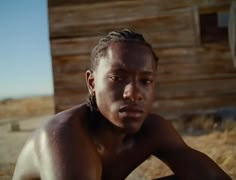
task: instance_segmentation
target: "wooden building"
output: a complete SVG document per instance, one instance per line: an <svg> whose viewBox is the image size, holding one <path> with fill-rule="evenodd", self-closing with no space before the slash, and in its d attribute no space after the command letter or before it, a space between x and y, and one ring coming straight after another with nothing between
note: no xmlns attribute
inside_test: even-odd
<svg viewBox="0 0 236 180"><path fill-rule="evenodd" d="M87 88L85 82L84 73L89 65L90 52L100 38L110 31L128 28L144 34L147 41L151 43L160 59L157 76L158 85L156 91L157 95L152 110L163 115L181 115L187 113L202 113L210 111L214 112L221 108L230 107L236 107L236 66L234 66L232 54L230 51L230 43L235 45L235 39L229 42L227 21L230 8L235 1L231 0L170 0L166 1L162 0L133 0L127 1L109 0L48 0L50 37L54 82L55 104L56 112L69 108L85 100L87 96ZM235 27L235 21L231 21L231 27Z"/></svg>

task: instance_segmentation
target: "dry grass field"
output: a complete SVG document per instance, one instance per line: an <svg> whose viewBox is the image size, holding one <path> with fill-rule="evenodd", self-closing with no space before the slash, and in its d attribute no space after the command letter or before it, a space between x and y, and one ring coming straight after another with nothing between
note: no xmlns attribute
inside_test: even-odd
<svg viewBox="0 0 236 180"><path fill-rule="evenodd" d="M9 99L11 98L5 99L0 101L0 121L1 119L12 118L23 118L37 116L47 114L52 114L54 113L54 109L53 96L40 96L38 97L33 97L18 99Z"/></svg>
<svg viewBox="0 0 236 180"><path fill-rule="evenodd" d="M0 102L0 180L7 180L11 179L15 164L16 159L24 143L33 131L37 127L53 115L54 111L53 97L47 96L49 97L36 97L21 99L6 99ZM234 179L236 180L236 121L231 119L225 120L225 122L218 127L212 119L212 117L200 116L198 117L194 117L190 123L186 121L178 121L173 122L174 126L182 133L184 139L190 146L207 154ZM165 175L168 175L172 173L164 164L154 157L150 157L129 176L126 180L146 180ZM12 131L12 124L16 122L20 123L20 128L19 132ZM203 132L196 135L195 130Z"/></svg>

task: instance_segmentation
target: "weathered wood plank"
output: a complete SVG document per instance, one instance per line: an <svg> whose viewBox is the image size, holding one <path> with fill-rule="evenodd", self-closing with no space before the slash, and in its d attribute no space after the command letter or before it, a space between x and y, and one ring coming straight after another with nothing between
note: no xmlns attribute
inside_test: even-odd
<svg viewBox="0 0 236 180"><path fill-rule="evenodd" d="M222 2L215 3L213 2L209 4L209 2L204 0L171 0L167 1L159 0L132 0L122 1L114 2L116 1L103 2L99 2L99 0L95 3L89 4L74 3L72 4L67 1L68 3L64 3L60 6L50 6L50 0L49 1L49 16L55 14L55 12L59 12L62 14L72 15L80 12L82 17L88 18L87 17L90 12L92 17L96 18L96 14L100 16L100 19L104 19L111 18L115 19L124 17L135 16L140 16L137 12L143 12L148 13L147 15L153 14L163 10L167 10L197 6L207 6L217 4L229 4L230 0L226 0ZM119 12L123 12L123 14L119 14ZM217 0L210 0L215 1ZM145 10L150 10L148 11Z"/></svg>
<svg viewBox="0 0 236 180"><path fill-rule="evenodd" d="M224 79L199 80L191 81L183 81L168 83L159 83L157 87L156 93L157 95L157 99L173 99L177 98L182 99L188 98L212 96L223 95L232 95L236 96L236 77L232 78Z"/></svg>
<svg viewBox="0 0 236 180"><path fill-rule="evenodd" d="M124 5L124 4L130 8L134 6L144 6L149 3L160 8L157 10L169 9L180 8L192 6L198 6L202 8L207 9L207 7L222 6L226 4L229 4L232 0L182 0L170 0L166 1L160 0L130 0L126 1L116 0L48 0L48 4L49 8L63 6L74 6L78 5L83 6L87 6L93 4L97 4L101 5L106 6L106 4L110 4L112 3L115 7L119 4Z"/></svg>
<svg viewBox="0 0 236 180"><path fill-rule="evenodd" d="M236 73L236 69L232 66L230 66L230 61L227 62L229 63L223 63L219 62L215 63L209 63L189 64L163 64L158 67L157 74L158 81L163 82L171 82L183 80L187 80L208 79L213 79L217 78L221 79L227 77L235 77Z"/></svg>
<svg viewBox="0 0 236 180"><path fill-rule="evenodd" d="M102 36L93 36L95 37L90 37L72 38L52 39L51 39L50 43L51 47L51 54L54 56L69 55L88 54L90 53L101 37Z"/></svg>
<svg viewBox="0 0 236 180"><path fill-rule="evenodd" d="M173 33L173 31L165 31L153 33L142 33L147 41L155 48L165 47L188 46L198 45L198 40L195 35L194 32L189 30L190 29L186 29L184 30L178 31L178 30ZM65 39L59 39L51 40L51 52L53 56L70 55L89 54L102 36L98 36L94 37Z"/></svg>
<svg viewBox="0 0 236 180"><path fill-rule="evenodd" d="M138 9L134 9L129 11L125 11L127 7L117 7L117 9L109 9L109 12L105 13L103 7L97 8L96 9L90 8L82 8L78 6L74 7L71 7L72 9L63 8L59 9L57 8L50 11L50 37L53 38L93 36L102 36L108 32L115 29L120 29L129 28L133 29L138 32L146 32L147 34L155 32L161 32L162 34L166 31L171 31L171 32L180 30L187 31L187 30L192 32L191 34L195 39L194 43L198 42L199 37L198 24L198 13L196 8L188 8L161 12L157 10L149 5L146 9L142 6ZM188 36L184 37L187 38Z"/></svg>
<svg viewBox="0 0 236 180"><path fill-rule="evenodd" d="M106 34L106 33L115 29L120 29L129 28L134 30L138 32L142 32L145 30L151 33L152 32L162 31L169 30L174 30L174 31L187 28L191 29L195 28L194 21L193 12L188 12L187 10L182 12L177 10L176 12L170 11L159 13L158 15L149 17L149 16L136 17L132 17L117 20L115 19L104 20L104 19L100 21L95 19L94 22L89 20L89 17L87 21L77 22L70 20L71 22L67 22L67 19L59 23L57 19L57 24L52 22L55 26L55 28L52 24L51 31L51 37L74 37L93 36L97 36ZM61 25L60 29L56 27ZM77 19L80 17L73 17Z"/></svg>
<svg viewBox="0 0 236 180"><path fill-rule="evenodd" d="M211 110L215 110L224 107L229 107L231 106L236 107L236 96L235 96L223 95L225 96L206 97L202 98L194 97L187 99L179 99L161 100L157 100L153 105L153 112L164 114L176 114L174 113L183 114L193 112L205 112Z"/></svg>
<svg viewBox="0 0 236 180"><path fill-rule="evenodd" d="M51 59L53 59L53 71L55 75L62 73L74 73L85 72L88 68L89 70L90 62L90 56L88 55L81 55L77 56L55 56Z"/></svg>
<svg viewBox="0 0 236 180"><path fill-rule="evenodd" d="M79 90L84 90L84 87L86 87L85 73L84 72L80 72L78 73L72 73L62 74L58 74L55 76L54 77L54 86L58 87L59 89L61 86L68 87L73 87L78 89Z"/></svg>
<svg viewBox="0 0 236 180"><path fill-rule="evenodd" d="M76 5L90 4L99 3L111 2L111 0L48 0L48 5L51 9L51 7L60 6ZM121 0L112 0L112 2L119 1Z"/></svg>
<svg viewBox="0 0 236 180"><path fill-rule="evenodd" d="M196 63L194 64L201 63L206 63L217 62L228 63L225 61L228 61L229 63L230 57L231 59L230 54L229 45L226 43L210 43L206 44L202 44L201 46L193 47L188 46L190 47L160 48L156 48L155 51L160 60L159 63L162 64L170 64L175 63L173 64L192 63Z"/></svg>
<svg viewBox="0 0 236 180"><path fill-rule="evenodd" d="M236 76L236 74L225 73L209 74L202 74L196 75L198 74L189 75L177 74L173 73L172 75L164 75L166 74L157 75L157 82L160 83L175 83L177 81L183 81L183 82L199 80L211 80L224 79L235 78ZM173 76L176 75L176 77Z"/></svg>
<svg viewBox="0 0 236 180"><path fill-rule="evenodd" d="M221 55L219 52L213 51L209 51L209 53L203 53L194 55L188 54L184 55L168 56L164 56L159 53L158 55L159 59L159 63L158 61L159 66L163 65L174 64L178 66L178 65L185 64L202 64L221 63L225 65L226 66L232 66L233 64L232 60L230 56L229 51L227 52L223 52ZM217 56L218 55L220 56Z"/></svg>

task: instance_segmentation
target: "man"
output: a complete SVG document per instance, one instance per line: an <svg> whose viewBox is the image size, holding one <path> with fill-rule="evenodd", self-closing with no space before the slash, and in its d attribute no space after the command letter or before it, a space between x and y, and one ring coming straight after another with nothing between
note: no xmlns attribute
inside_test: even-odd
<svg viewBox="0 0 236 180"><path fill-rule="evenodd" d="M157 115L150 113L151 107L155 92L155 79L158 60L151 47L140 34L128 30L124 30L120 32L111 32L104 38L100 40L98 44L94 49L91 56L91 69L87 71L85 75L90 96L88 103L81 104L56 115L34 134L34 136L27 142L20 155L15 170L13 179L73 180L123 180L138 166L151 155L153 155L160 159L172 169L174 175L160 179L203 180L226 180L231 178L221 169L207 156L187 146L168 121Z"/></svg>

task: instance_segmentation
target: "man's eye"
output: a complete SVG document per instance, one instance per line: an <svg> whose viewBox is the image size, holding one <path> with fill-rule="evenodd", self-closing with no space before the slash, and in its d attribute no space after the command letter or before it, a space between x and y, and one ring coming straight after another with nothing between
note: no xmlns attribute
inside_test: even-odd
<svg viewBox="0 0 236 180"><path fill-rule="evenodd" d="M118 76L110 76L110 78L114 81L118 81L122 79Z"/></svg>
<svg viewBox="0 0 236 180"><path fill-rule="evenodd" d="M141 80L142 83L146 85L152 84L153 82L153 80L151 79L145 79Z"/></svg>

